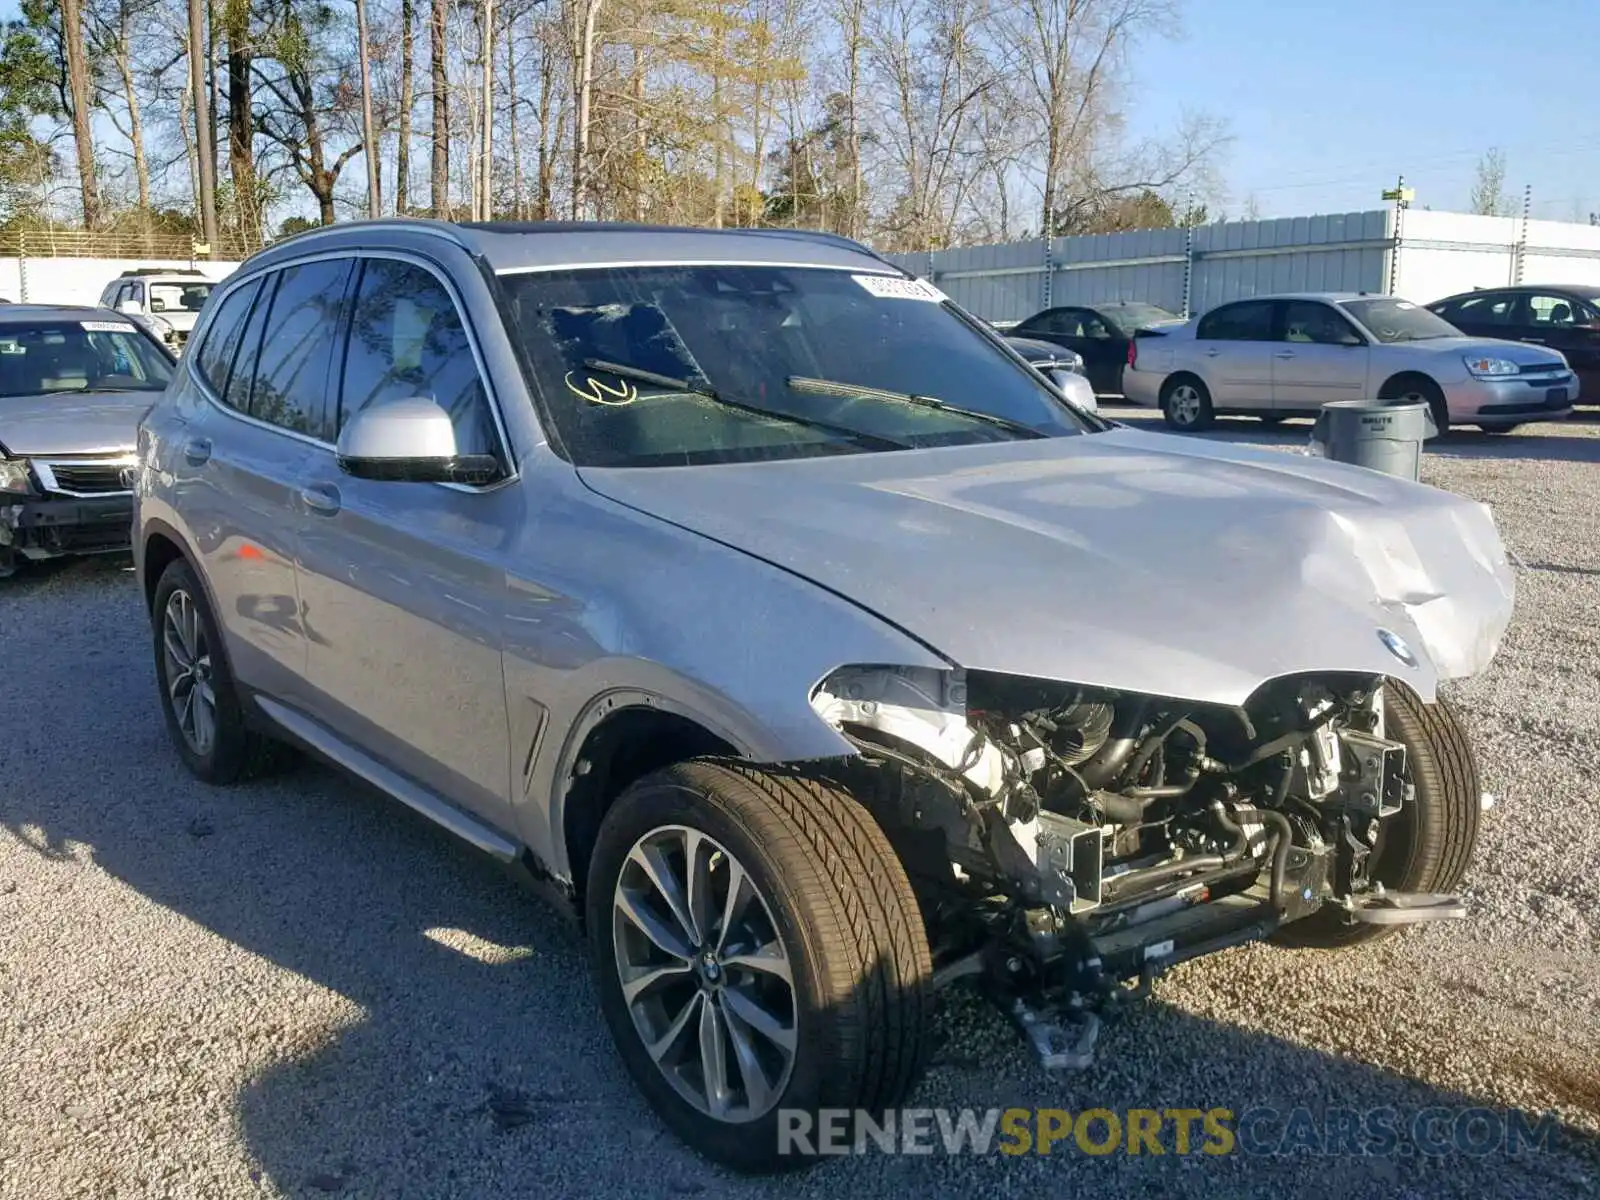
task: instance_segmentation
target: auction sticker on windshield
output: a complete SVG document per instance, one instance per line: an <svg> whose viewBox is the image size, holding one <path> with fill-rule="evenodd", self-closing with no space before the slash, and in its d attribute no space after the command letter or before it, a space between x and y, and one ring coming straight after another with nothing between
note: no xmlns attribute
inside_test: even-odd
<svg viewBox="0 0 1600 1200"><path fill-rule="evenodd" d="M99 321L83 321L79 323L85 331L95 332L136 333L135 327L131 324L115 322Z"/></svg>
<svg viewBox="0 0 1600 1200"><path fill-rule="evenodd" d="M941 303L947 298L941 291L924 280L882 275L852 275L852 280L877 298L918 300Z"/></svg>

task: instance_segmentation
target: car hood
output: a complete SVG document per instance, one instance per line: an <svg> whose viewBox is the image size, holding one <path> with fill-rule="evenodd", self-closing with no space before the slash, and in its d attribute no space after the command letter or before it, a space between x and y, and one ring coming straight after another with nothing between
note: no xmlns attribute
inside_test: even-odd
<svg viewBox="0 0 1600 1200"><path fill-rule="evenodd" d="M603 496L700 533L805 577L880 615L963 667L1230 705L1242 704L1263 682L1286 674L1342 670L1395 676L1431 699L1439 679L1475 674L1491 659L1512 613L1513 579L1487 506L1442 491L1355 467L1280 452L1118 429L1106 433L952 448L705 467L579 470L586 485ZM1414 665L1389 648L1397 634ZM825 636L825 631L796 630L785 636Z"/></svg>
<svg viewBox="0 0 1600 1200"><path fill-rule="evenodd" d="M140 391L124 393L53 393L48 395L0 398L0 446L12 457L62 455L121 454L135 450L138 422L159 398L160 392Z"/></svg>

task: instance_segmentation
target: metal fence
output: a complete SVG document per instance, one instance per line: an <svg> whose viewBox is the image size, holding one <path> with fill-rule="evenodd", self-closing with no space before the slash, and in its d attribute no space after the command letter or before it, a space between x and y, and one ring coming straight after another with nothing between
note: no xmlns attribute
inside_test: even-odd
<svg viewBox="0 0 1600 1200"><path fill-rule="evenodd" d="M45 227L39 228L0 230L0 257L45 259L53 258L132 259L146 258L164 260L194 261L200 259L237 260L260 248L260 244L248 245L234 235L221 235L205 254L194 235L167 231L124 229L90 230Z"/></svg>
<svg viewBox="0 0 1600 1200"><path fill-rule="evenodd" d="M1049 306L1115 300L1137 300L1187 314L1239 296L1289 290L1383 291L1395 245L1392 209L1365 212L1055 238L927 253L889 255L896 263L934 282L964 308L990 320L1016 320Z"/></svg>

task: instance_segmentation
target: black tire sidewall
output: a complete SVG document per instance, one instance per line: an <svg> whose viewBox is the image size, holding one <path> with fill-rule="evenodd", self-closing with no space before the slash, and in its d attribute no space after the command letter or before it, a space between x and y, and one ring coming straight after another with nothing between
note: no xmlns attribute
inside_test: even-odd
<svg viewBox="0 0 1600 1200"><path fill-rule="evenodd" d="M738 813L712 792L682 783L651 777L631 787L610 809L599 832L589 871L585 915L592 969L604 1016L628 1072L667 1125L690 1147L738 1170L757 1172L802 1168L813 1160L801 1154L778 1155L778 1111L853 1106L853 1085L828 1068L840 1058L840 1044L819 979L817 957L823 940L812 926L796 880L785 878L784 870ZM612 895L621 866L637 838L662 825L687 825L713 838L737 858L766 902L790 957L795 989L797 1037L795 1061L784 1094L769 1112L752 1121L736 1124L718 1121L696 1110L678 1095L649 1056L623 998L612 946Z"/></svg>
<svg viewBox="0 0 1600 1200"><path fill-rule="evenodd" d="M158 581L154 595L151 620L155 674L162 714L175 747L189 770L204 782L218 784L231 782L240 774L248 753L248 736L219 628L211 610L210 600L187 561L179 558L167 566ZM206 754L196 753L184 736L173 711L167 679L163 635L166 605L174 592L180 589L187 593L196 611L211 651L215 730L212 746Z"/></svg>

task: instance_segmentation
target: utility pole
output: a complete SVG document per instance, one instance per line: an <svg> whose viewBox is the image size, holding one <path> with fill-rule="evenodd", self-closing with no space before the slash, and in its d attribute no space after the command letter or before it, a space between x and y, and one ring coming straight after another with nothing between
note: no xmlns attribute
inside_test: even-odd
<svg viewBox="0 0 1600 1200"><path fill-rule="evenodd" d="M1397 292L1400 256L1403 239L1403 224L1404 214L1415 195L1414 189L1405 188L1403 175L1399 175L1395 188L1382 192L1382 199L1394 201L1395 207L1394 230L1394 244L1390 252L1388 280L1386 290L1391 296Z"/></svg>
<svg viewBox="0 0 1600 1200"><path fill-rule="evenodd" d="M368 186L368 218L376 218L382 216L382 208L377 141L374 130L366 10L365 0L355 0L358 34L358 43L363 129L363 144Z"/></svg>
<svg viewBox="0 0 1600 1200"><path fill-rule="evenodd" d="M480 39L483 58L481 147L479 156L478 219L485 221L492 220L492 153L494 112L493 89L494 75L493 0L481 0L482 30Z"/></svg>
<svg viewBox="0 0 1600 1200"><path fill-rule="evenodd" d="M216 204L215 151L212 138L211 97L205 53L205 16L206 0L188 0L189 58L195 124L200 210L202 234L208 255L215 252L218 235Z"/></svg>

